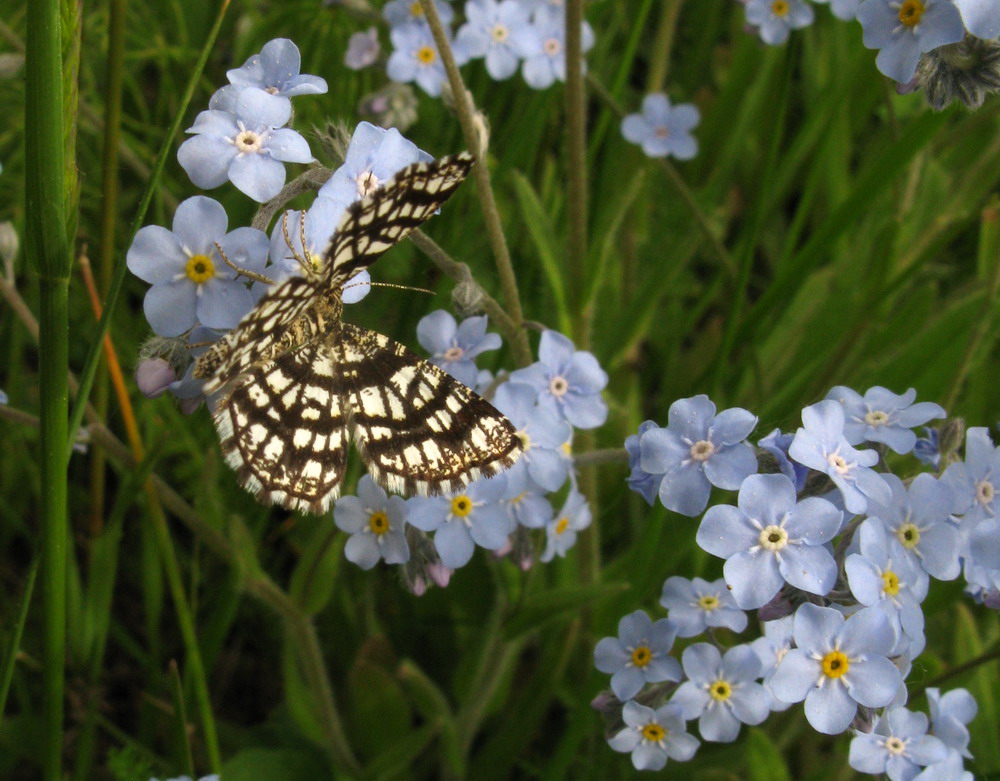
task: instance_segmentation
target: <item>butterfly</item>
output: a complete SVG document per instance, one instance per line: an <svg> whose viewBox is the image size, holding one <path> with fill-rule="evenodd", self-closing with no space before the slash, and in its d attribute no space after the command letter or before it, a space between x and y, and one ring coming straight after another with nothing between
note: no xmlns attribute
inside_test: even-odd
<svg viewBox="0 0 1000 781"><path fill-rule="evenodd" d="M472 480L493 475L513 465L524 449L515 427L487 401L437 367L383 335L342 321L344 283L438 211L467 175L475 159L466 153L405 167L395 177L349 207L322 254L298 258L304 274L287 278L272 288L235 328L196 360L193 377L205 379L205 395L219 394L213 417L227 462L236 470L240 483L260 500L295 510L323 513L338 495L346 469L349 441L353 441L374 480L393 491L410 494L455 493Z"/></svg>

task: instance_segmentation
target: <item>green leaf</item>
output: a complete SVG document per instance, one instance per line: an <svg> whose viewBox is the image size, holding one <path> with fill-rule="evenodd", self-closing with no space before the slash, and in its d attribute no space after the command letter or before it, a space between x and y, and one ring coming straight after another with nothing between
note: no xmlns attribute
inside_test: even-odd
<svg viewBox="0 0 1000 781"><path fill-rule="evenodd" d="M791 781L792 777L780 750L767 733L760 729L754 728L749 730L746 740L746 753L749 770L749 778L755 781Z"/></svg>
<svg viewBox="0 0 1000 781"><path fill-rule="evenodd" d="M605 598L610 598L630 587L625 583L604 584L585 586L576 586L543 591L526 598L511 619L504 624L503 633L505 640L509 641L558 619L569 616L579 610Z"/></svg>
<svg viewBox="0 0 1000 781"><path fill-rule="evenodd" d="M330 772L319 756L311 754L300 749L268 749L254 748L238 753L224 765L221 777L227 781L320 781L331 778Z"/></svg>

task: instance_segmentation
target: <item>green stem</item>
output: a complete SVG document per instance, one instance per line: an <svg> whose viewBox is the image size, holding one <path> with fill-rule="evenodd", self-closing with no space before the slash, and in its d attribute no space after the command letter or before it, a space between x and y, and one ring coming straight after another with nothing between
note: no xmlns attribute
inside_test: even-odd
<svg viewBox="0 0 1000 781"><path fill-rule="evenodd" d="M567 209L568 218L567 268L585 268L588 248L588 197L587 185L585 89L583 71L582 33L583 15L583 0L567 0L565 17L566 67L566 87L565 94L567 137ZM584 303L588 274L570 274L574 286L572 299L578 312ZM580 319L576 340L581 349L590 349L592 317L587 316Z"/></svg>
<svg viewBox="0 0 1000 781"><path fill-rule="evenodd" d="M58 781L62 775L63 713L66 625L67 492L68 335L68 283L70 259L66 230L66 199L60 11L58 0L37 0L27 18L25 180L27 256L39 278L40 308L39 383L41 420L41 583L43 635L43 711L42 762L46 781Z"/></svg>
<svg viewBox="0 0 1000 781"><path fill-rule="evenodd" d="M436 8L432 0L419 0L428 22L447 74L457 115L468 147L481 161L473 168L488 238L490 242L505 302L511 318L520 328L524 319L516 278L491 183L489 168L484 159L487 150L488 140L486 132L473 104L471 96L463 82L451 48ZM521 368L533 362L526 332L520 329L511 345L516 364Z"/></svg>

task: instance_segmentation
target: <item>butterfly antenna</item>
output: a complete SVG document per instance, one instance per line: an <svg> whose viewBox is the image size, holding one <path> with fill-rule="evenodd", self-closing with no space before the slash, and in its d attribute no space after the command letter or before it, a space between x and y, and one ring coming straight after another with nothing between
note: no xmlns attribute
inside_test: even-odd
<svg viewBox="0 0 1000 781"><path fill-rule="evenodd" d="M364 282L359 281L348 284L343 287L344 290L357 286L371 286L386 287L423 293L431 295L435 295L434 291L428 289L386 282L376 282L372 281Z"/></svg>
<svg viewBox="0 0 1000 781"><path fill-rule="evenodd" d="M298 263L304 274L308 276L314 269L308 258L300 254L291 238L288 227L288 211L282 215L282 234L287 247L291 253L291 257ZM305 217L305 209L300 212L299 224L299 231L300 245L305 253L309 254L306 248L304 225Z"/></svg>

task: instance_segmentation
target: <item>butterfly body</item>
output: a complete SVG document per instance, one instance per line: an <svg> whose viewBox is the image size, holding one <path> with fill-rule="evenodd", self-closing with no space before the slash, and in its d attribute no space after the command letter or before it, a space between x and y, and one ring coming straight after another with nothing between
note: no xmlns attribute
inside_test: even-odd
<svg viewBox="0 0 1000 781"><path fill-rule="evenodd" d="M303 264L304 275L287 278L267 293L233 330L196 361L194 376L206 379L205 394L220 393L214 417L227 462L236 470L240 482L260 499L292 509L321 513L337 497L346 467L348 443L353 441L374 478L389 489L407 493L432 494L456 491L475 478L492 475L512 465L523 450L513 425L480 396L386 336L343 322L342 285L435 212L464 178L474 160L467 154L404 168L393 180L350 207L322 255Z"/></svg>

